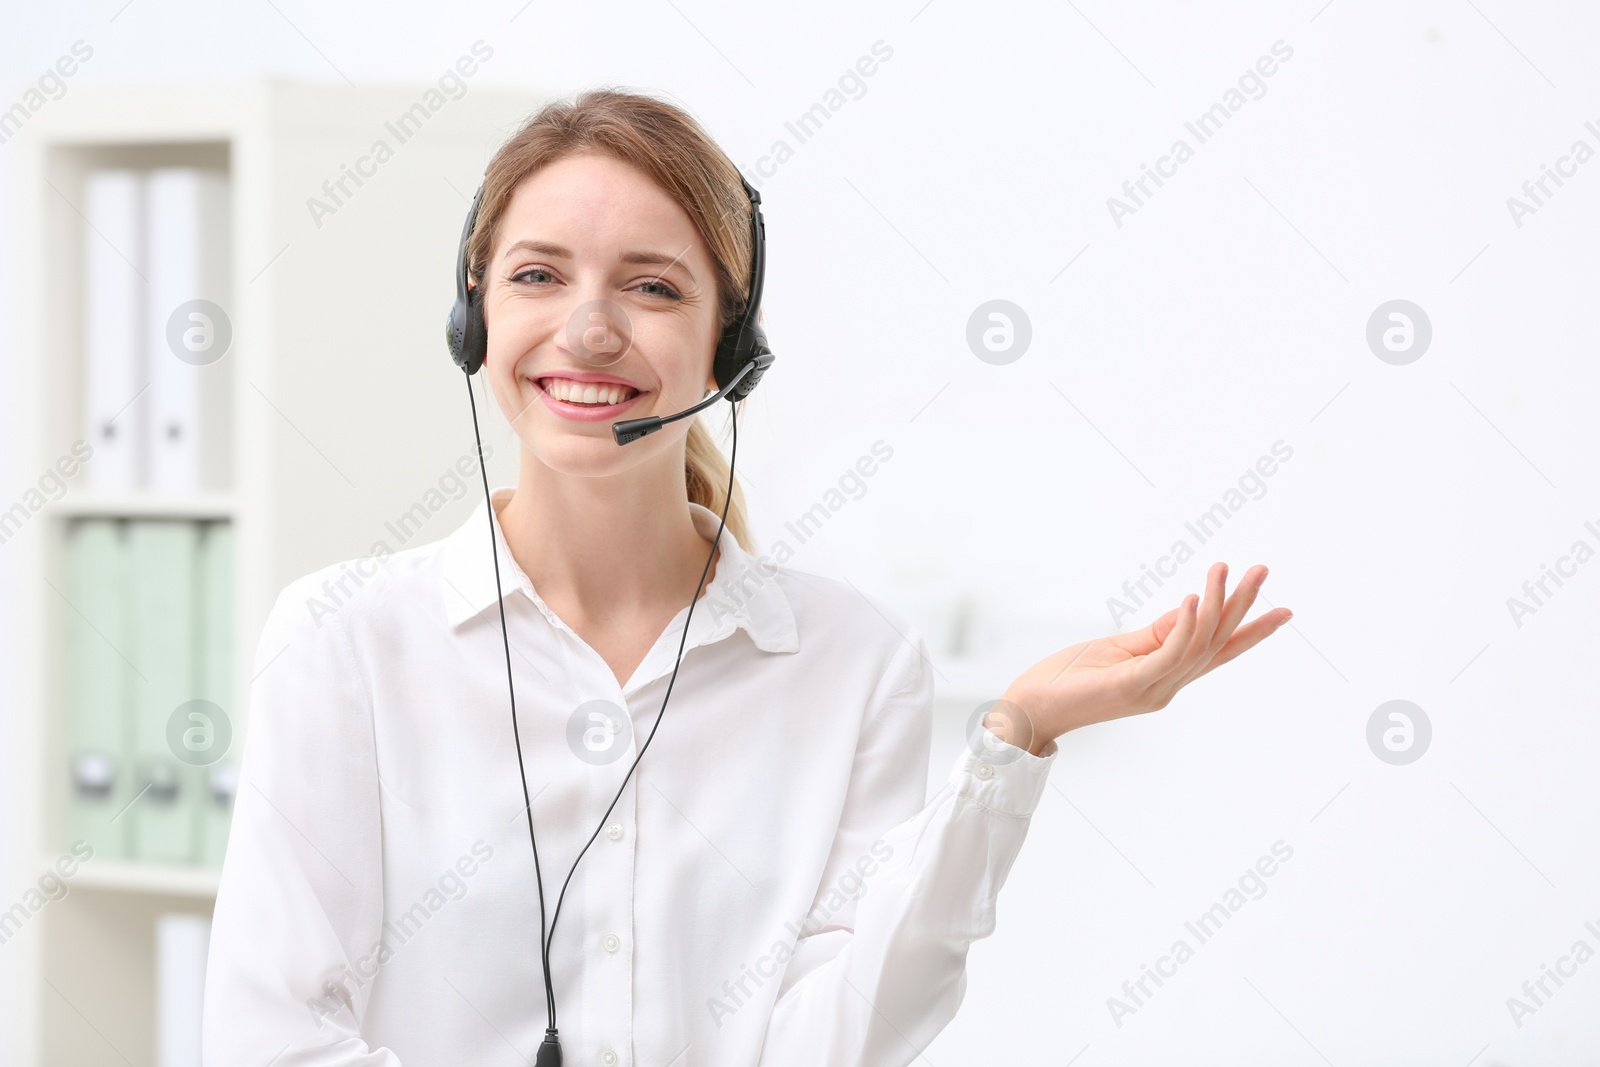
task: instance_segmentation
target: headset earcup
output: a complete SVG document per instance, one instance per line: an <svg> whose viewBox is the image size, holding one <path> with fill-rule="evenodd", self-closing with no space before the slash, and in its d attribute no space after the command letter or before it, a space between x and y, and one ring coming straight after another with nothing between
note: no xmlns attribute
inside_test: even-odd
<svg viewBox="0 0 1600 1067"><path fill-rule="evenodd" d="M446 332L447 348L458 367L470 371L467 366L465 341L466 321L465 309L461 303L455 302L447 315Z"/></svg>
<svg viewBox="0 0 1600 1067"><path fill-rule="evenodd" d="M751 355L750 361L754 366L731 394L735 400L743 400L755 389L764 374L775 360L775 356L763 342Z"/></svg>
<svg viewBox="0 0 1600 1067"><path fill-rule="evenodd" d="M487 332L477 287L469 291L466 318L465 350L468 361L468 373L475 373L483 364L486 358L487 340Z"/></svg>
<svg viewBox="0 0 1600 1067"><path fill-rule="evenodd" d="M475 373L481 368L486 356L486 326L475 295L476 290L470 290L466 302L458 301L453 304L447 320L447 345L456 364L470 375Z"/></svg>
<svg viewBox="0 0 1600 1067"><path fill-rule="evenodd" d="M759 360L759 364L728 396L734 400L744 399L755 387L774 359L767 342L763 328L758 324L753 323L741 332L737 324L724 334L714 357L714 373L719 389L725 387L746 363Z"/></svg>
<svg viewBox="0 0 1600 1067"><path fill-rule="evenodd" d="M737 323L731 328L724 332L720 339L714 355L713 372L718 389L723 389L736 373L740 365Z"/></svg>
<svg viewBox="0 0 1600 1067"><path fill-rule="evenodd" d="M468 243L475 225L484 190L480 185L463 226L457 252L455 275L455 298L447 319L446 339L453 361L469 375L476 373L484 362L486 351L486 330L477 294L470 284L467 259Z"/></svg>

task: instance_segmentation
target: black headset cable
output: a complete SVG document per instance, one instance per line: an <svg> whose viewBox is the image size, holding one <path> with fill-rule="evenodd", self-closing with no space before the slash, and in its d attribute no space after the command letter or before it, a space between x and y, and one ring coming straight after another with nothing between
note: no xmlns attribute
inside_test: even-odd
<svg viewBox="0 0 1600 1067"><path fill-rule="evenodd" d="M549 953L562 903L578 864L596 839L619 801L640 761L659 728L681 665L693 612L718 549L733 491L737 450L737 406L730 397L732 438L728 487L717 533L686 616L676 662L657 718L605 813L569 870L547 927L541 872L516 713L513 675L498 558L497 524L489 488L475 401L469 370L467 381L476 444L490 530L492 554L513 727L531 846L533 852L540 903L541 937L541 960L547 1004L547 1028L545 1038L538 1051L535 1067L560 1067L562 1060Z"/></svg>

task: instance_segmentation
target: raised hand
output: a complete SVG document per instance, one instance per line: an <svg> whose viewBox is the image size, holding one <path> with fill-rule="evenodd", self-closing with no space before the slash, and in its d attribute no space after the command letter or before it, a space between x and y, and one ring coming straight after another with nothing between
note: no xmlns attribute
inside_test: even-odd
<svg viewBox="0 0 1600 1067"><path fill-rule="evenodd" d="M1145 628L1074 645L1041 660L1014 680L985 719L985 726L997 736L1038 756L1060 734L1086 725L1164 708L1183 686L1259 643L1293 616L1288 607L1277 608L1240 626L1268 574L1265 565L1253 566L1225 601L1227 566L1219 561L1209 569L1204 602L1194 593Z"/></svg>

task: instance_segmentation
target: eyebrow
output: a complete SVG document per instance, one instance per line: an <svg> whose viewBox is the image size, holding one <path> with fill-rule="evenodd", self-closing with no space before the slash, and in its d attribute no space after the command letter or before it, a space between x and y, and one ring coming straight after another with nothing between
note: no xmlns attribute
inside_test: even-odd
<svg viewBox="0 0 1600 1067"><path fill-rule="evenodd" d="M651 251L632 251L623 254L620 258L622 263L644 265L680 265L691 280L696 280L693 272L680 256L673 256ZM520 250L524 250L554 258L573 259L573 253L563 246L549 242L529 240L515 242L504 251L507 256Z"/></svg>

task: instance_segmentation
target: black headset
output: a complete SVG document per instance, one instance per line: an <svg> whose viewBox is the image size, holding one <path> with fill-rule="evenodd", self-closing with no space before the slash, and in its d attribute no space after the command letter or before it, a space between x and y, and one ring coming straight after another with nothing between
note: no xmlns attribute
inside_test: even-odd
<svg viewBox="0 0 1600 1067"><path fill-rule="evenodd" d="M490 493L470 376L484 364L488 339L479 289L469 285L468 246L477 218L484 190L479 186L460 237L455 276L456 296L447 321L446 340L455 364L465 372L487 510L514 735L539 895L541 926L540 949L547 1008L547 1029L534 1067L561 1067L562 1054L556 1022L556 1005L548 954L565 893L576 868L614 809L662 721L681 662L693 611L720 541L732 495L738 431L737 408L733 408L729 479L721 521L685 621L675 666L658 715L610 805L568 872L547 929L543 885L516 712L511 660L498 561L495 514ZM719 390L690 407L671 415L624 420L612 424L613 435L619 447L697 412L725 396L732 402L748 396L775 358L757 320L764 283L765 233L758 192L741 176L741 182L750 202L752 253L750 298L743 313L721 333L712 368Z"/></svg>

